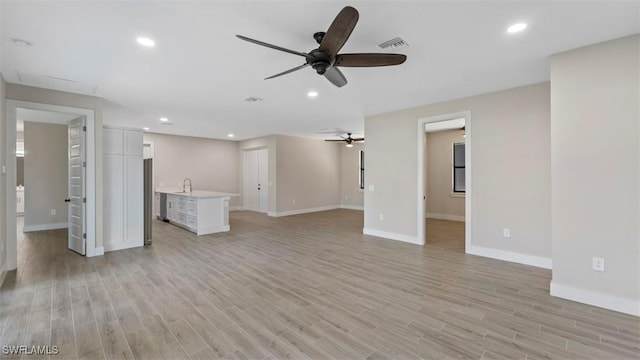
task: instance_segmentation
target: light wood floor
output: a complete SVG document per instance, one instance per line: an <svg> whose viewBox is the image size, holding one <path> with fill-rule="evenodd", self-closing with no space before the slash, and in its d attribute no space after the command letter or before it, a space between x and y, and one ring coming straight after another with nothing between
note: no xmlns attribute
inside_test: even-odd
<svg viewBox="0 0 640 360"><path fill-rule="evenodd" d="M54 231L26 234L19 252L19 271L9 274L0 292L0 345L58 345L61 354L50 359L70 358L203 359L305 359L420 359L542 359L639 359L640 322L639 318L550 297L548 270L467 255L436 246L423 247L362 235L362 212L347 210L337 210L275 219L251 212L232 212L230 233L198 237L173 226L155 222L153 246L110 253L98 258L84 258L66 250L66 231Z"/></svg>
<svg viewBox="0 0 640 360"><path fill-rule="evenodd" d="M426 244L432 247L442 248L461 253L465 253L465 222L444 220L428 218L426 220Z"/></svg>

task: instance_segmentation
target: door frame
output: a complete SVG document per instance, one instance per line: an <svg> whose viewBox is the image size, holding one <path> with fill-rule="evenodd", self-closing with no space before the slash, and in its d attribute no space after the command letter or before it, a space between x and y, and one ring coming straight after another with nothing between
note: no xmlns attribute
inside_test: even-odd
<svg viewBox="0 0 640 360"><path fill-rule="evenodd" d="M442 122L443 123L456 119L465 118L465 167L466 171L465 180L465 252L468 253L471 248L472 240L472 182L471 159L471 111L462 111L460 112L438 115L417 119L417 156L418 160L417 173L418 196L417 203L417 231L418 243L424 245L426 242L426 230L425 209L426 205L425 196L426 172L424 160L425 156L425 133L426 135L425 124Z"/></svg>
<svg viewBox="0 0 640 360"><path fill-rule="evenodd" d="M87 129L86 136L86 159L87 163L85 184L87 197L86 214L86 231L87 235L86 252L87 257L102 255L104 250L96 247L96 157L96 137L95 114L93 109L88 109L17 100L6 99L6 114L7 120L6 125L5 144L6 159L5 157L7 179L5 192L7 201L6 226L7 256L5 270L13 270L17 268L17 240L16 215L15 211L9 211L12 207L16 200L16 132L17 108L45 111L62 112L85 117Z"/></svg>

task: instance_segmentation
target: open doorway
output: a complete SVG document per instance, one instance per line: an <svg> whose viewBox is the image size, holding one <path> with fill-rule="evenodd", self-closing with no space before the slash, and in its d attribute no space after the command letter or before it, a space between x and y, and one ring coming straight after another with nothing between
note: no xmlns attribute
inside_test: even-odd
<svg viewBox="0 0 640 360"><path fill-rule="evenodd" d="M6 142L7 184L6 191L8 203L14 198L16 202L16 211L7 211L6 217L7 257L7 271L18 268L18 239L24 232L55 231L76 234L80 241L75 241L81 248L73 246L70 235L61 241L68 244L69 248L87 256L102 255L102 249L96 247L96 226L95 215L96 191L95 186L96 170L95 157L84 154L95 154L95 119L93 110L13 100L7 100L7 123ZM25 184L22 184L24 213L18 218L18 157L20 146L23 146L23 175ZM81 226L70 219L78 218L77 208L82 208ZM55 182L61 182L65 186L52 190L48 187ZM18 143L20 124L22 124L22 145ZM65 146L61 151L52 151L59 146ZM75 202L82 205L78 207L67 205ZM83 186L77 187L79 176ZM66 231L70 227L79 231ZM55 161L47 157L56 156ZM76 186L81 192L73 191ZM54 132L56 140L52 138ZM65 139L59 141L58 137ZM74 121L79 123L74 126ZM51 204L45 202L51 200Z"/></svg>
<svg viewBox="0 0 640 360"><path fill-rule="evenodd" d="M420 197L418 207L418 236L424 244L458 252L466 252L471 242L471 184L470 161L470 112L462 112L418 119L419 140L418 155L419 160L418 183Z"/></svg>

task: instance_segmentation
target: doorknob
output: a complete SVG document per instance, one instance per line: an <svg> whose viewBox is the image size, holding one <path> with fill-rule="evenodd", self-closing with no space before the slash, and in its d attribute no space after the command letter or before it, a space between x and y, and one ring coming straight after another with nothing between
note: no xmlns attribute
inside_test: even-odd
<svg viewBox="0 0 640 360"><path fill-rule="evenodd" d="M68 203L72 200L68 199L63 200L67 203Z"/></svg>

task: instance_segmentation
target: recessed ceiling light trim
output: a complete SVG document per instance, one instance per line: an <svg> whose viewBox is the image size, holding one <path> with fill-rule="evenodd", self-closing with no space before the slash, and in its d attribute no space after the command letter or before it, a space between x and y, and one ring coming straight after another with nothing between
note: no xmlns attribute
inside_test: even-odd
<svg viewBox="0 0 640 360"><path fill-rule="evenodd" d="M165 117L162 117L158 120L161 120L159 121L165 123L169 122L169 119Z"/></svg>
<svg viewBox="0 0 640 360"><path fill-rule="evenodd" d="M245 98L244 101L249 102L259 102L263 101L263 98L252 96Z"/></svg>
<svg viewBox="0 0 640 360"><path fill-rule="evenodd" d="M147 37L137 37L136 41L139 44L146 47L154 47L155 45L155 41Z"/></svg>
<svg viewBox="0 0 640 360"><path fill-rule="evenodd" d="M527 28L527 24L523 22L519 22L521 23L516 23L512 25L510 25L507 29L507 33L514 34L514 33L518 33L526 29Z"/></svg>
<svg viewBox="0 0 640 360"><path fill-rule="evenodd" d="M311 98L315 98L319 95L317 91L312 91L314 90L307 92L307 96Z"/></svg>
<svg viewBox="0 0 640 360"><path fill-rule="evenodd" d="M227 136L227 137L232 138L234 138L235 135L233 133L229 133Z"/></svg>

